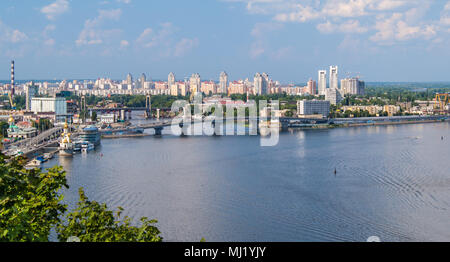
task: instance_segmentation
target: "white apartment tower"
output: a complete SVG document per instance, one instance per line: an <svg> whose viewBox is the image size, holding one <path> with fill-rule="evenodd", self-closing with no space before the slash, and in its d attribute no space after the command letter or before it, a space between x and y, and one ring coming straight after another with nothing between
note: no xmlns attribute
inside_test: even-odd
<svg viewBox="0 0 450 262"><path fill-rule="evenodd" d="M133 78L130 72L127 76L126 80L126 84L128 85L132 85L133 83Z"/></svg>
<svg viewBox="0 0 450 262"><path fill-rule="evenodd" d="M25 86L26 100L26 109L27 111L31 111L31 102L32 98L33 98L38 94L39 88L38 86L33 83L35 82L31 82Z"/></svg>
<svg viewBox="0 0 450 262"><path fill-rule="evenodd" d="M168 76L168 87L171 88L171 86L175 84L175 74L172 72L170 72Z"/></svg>
<svg viewBox="0 0 450 262"><path fill-rule="evenodd" d="M318 73L318 91L319 95L324 95L326 94L327 84L327 71L325 70L319 70Z"/></svg>
<svg viewBox="0 0 450 262"><path fill-rule="evenodd" d="M218 92L221 93L227 93L228 83L228 76L226 72L224 70L220 75L220 81L219 88Z"/></svg>
<svg viewBox="0 0 450 262"><path fill-rule="evenodd" d="M189 82L191 94L192 93L200 92L201 88L201 78L199 74L197 73L196 73L192 75Z"/></svg>
<svg viewBox="0 0 450 262"><path fill-rule="evenodd" d="M338 66L330 66L330 84L329 88L334 89L338 89Z"/></svg>
<svg viewBox="0 0 450 262"><path fill-rule="evenodd" d="M140 87L143 88L144 88L145 83L146 81L146 77L145 73L142 73L141 77L140 78L140 82L139 80L140 84Z"/></svg>

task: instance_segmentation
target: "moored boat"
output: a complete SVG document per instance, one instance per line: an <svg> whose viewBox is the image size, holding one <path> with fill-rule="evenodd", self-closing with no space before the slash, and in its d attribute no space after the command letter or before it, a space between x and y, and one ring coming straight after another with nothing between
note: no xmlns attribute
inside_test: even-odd
<svg viewBox="0 0 450 262"><path fill-rule="evenodd" d="M37 159L33 159L32 161L28 162L25 166L25 168L38 168L40 167L42 163L41 161Z"/></svg>

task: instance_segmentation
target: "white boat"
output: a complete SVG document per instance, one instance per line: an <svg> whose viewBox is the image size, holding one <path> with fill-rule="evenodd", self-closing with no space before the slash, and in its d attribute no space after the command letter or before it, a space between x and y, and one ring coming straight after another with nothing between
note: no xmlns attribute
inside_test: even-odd
<svg viewBox="0 0 450 262"><path fill-rule="evenodd" d="M37 168L41 166L42 162L40 160L34 159L28 163L27 164L25 167L26 168Z"/></svg>
<svg viewBox="0 0 450 262"><path fill-rule="evenodd" d="M53 158L54 156L54 154L52 153L44 153L43 157L44 155L44 159L48 160Z"/></svg>
<svg viewBox="0 0 450 262"><path fill-rule="evenodd" d="M95 149L95 148L94 144L89 142L86 142L82 144L81 147L81 151L84 153L86 153Z"/></svg>

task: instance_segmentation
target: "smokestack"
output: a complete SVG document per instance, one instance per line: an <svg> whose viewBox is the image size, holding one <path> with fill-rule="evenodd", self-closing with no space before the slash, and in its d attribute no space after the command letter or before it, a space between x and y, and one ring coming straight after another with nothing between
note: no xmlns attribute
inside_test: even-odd
<svg viewBox="0 0 450 262"><path fill-rule="evenodd" d="M15 78L14 71L14 61L15 60L11 61L11 94L14 95Z"/></svg>

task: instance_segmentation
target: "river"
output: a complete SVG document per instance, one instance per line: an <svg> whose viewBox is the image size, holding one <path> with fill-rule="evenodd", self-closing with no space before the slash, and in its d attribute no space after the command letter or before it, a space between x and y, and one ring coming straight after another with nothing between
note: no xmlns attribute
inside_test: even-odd
<svg viewBox="0 0 450 262"><path fill-rule="evenodd" d="M377 236L383 241L450 241L450 122L390 126L375 126L314 130L293 130L281 133L278 145L274 147L260 147L260 137L248 136L205 137L177 137L165 133L160 139L154 136L111 140L104 139L101 146L87 155L76 155L72 158L54 158L44 166L62 165L66 170L70 188L64 192L66 201L72 208L78 197L78 188L83 186L90 199L107 203L110 208L121 206L125 209L124 213L137 221L142 216L159 220L158 226L165 241L199 241L204 238L208 241L364 241L371 236Z"/></svg>

